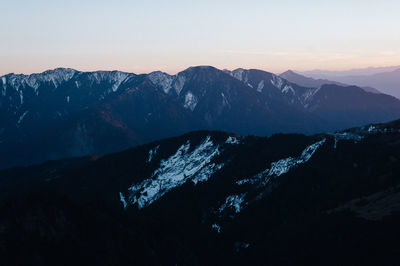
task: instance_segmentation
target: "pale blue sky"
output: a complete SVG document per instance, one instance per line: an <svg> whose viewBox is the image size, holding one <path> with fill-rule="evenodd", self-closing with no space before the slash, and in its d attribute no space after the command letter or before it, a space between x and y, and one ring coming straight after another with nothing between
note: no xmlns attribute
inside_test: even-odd
<svg viewBox="0 0 400 266"><path fill-rule="evenodd" d="M292 1L287 0L273 1L260 1L254 0L228 1L204 0L195 2L172 0L167 1L89 0L50 1L46 0L0 0L0 74L37 72L56 67L70 67L82 70L116 69L139 73L161 70L174 73L192 65L213 65L220 68L258 68L279 73L287 69L305 70L318 68L331 69L346 69L359 67L400 65L400 1L392 0L340 0L332 1L314 0Z"/></svg>

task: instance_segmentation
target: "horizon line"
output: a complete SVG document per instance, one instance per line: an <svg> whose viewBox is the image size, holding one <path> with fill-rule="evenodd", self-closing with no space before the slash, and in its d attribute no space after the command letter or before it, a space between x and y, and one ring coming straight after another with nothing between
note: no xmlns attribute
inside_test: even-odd
<svg viewBox="0 0 400 266"><path fill-rule="evenodd" d="M9 72L4 74L0 74L0 78L7 75L23 75L28 76L37 74L41 74L47 71L53 71L59 69L70 69L79 72L110 72L115 71L127 73L140 75L144 75L149 74L155 72L161 72L165 73L169 75L175 75L188 69L194 67L212 67L222 71L226 70L231 71L239 69L249 70L253 69L255 70L259 70L271 73L278 75L283 73L287 71L291 71L299 73L310 72L314 72L321 71L334 73L337 72L342 72L362 70L370 70L382 68L400 68L400 64L398 65L372 66L355 68L341 69L340 70L336 69L335 70L318 68L306 70L297 70L293 68L288 68L284 71L280 72L272 71L267 70L263 68L248 68L244 67L230 68L227 67L221 68L211 65L193 65L188 67L184 67L180 70L175 72L168 71L164 71L160 69L158 69L151 71L141 72L127 71L115 69L106 69L84 70L79 70L78 68L70 67L63 67L63 66L52 68L47 68L40 72L29 72L31 73L23 72L16 73L14 72Z"/></svg>

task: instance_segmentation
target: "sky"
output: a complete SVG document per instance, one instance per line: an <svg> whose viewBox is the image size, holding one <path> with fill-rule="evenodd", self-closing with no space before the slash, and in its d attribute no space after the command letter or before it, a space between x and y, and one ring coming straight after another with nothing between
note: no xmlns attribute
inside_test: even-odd
<svg viewBox="0 0 400 266"><path fill-rule="evenodd" d="M133 0L71 0L67 1L51 0L0 0L0 75L8 73L35 73L58 67L69 67L84 71L105 70L118 70L137 73L146 73L156 70L161 70L172 74L194 65L210 65L223 69L256 68L278 73L290 69L302 71L316 69L340 70L373 66L400 65L400 1L396 0L334 0L278 0L271 1L245 0L204 0L200 1L156 0L137 1Z"/></svg>

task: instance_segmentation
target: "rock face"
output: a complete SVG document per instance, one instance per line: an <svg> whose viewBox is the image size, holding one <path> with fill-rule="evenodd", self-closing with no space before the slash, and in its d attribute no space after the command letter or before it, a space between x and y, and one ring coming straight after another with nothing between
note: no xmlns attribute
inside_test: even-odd
<svg viewBox="0 0 400 266"><path fill-rule="evenodd" d="M175 136L194 130L222 130L243 135L250 134L268 136L275 133L311 133L328 131L375 122L389 121L400 116L400 101L384 94L377 95L367 93L356 87L345 87L329 85L318 88L301 87L278 76L264 71L239 69L232 71L222 71L212 67L204 66L190 68L175 75L158 72L142 75L113 71L81 72L70 69L57 69L44 72L40 74L24 75L9 74L0 78L0 168L36 163L52 159L91 154L102 155L163 138Z"/></svg>
<svg viewBox="0 0 400 266"><path fill-rule="evenodd" d="M240 136L229 133L210 131L198 131L101 157L87 157L47 162L38 166L14 168L0 172L0 256L4 263L54 265L61 261L65 264L131 265L136 264L224 264L256 264L281 265L316 264L337 265L342 263L370 265L392 265L397 263L400 211L400 174L399 159L400 120L385 124L370 125L332 133L309 136L297 134L280 134L269 137Z"/></svg>

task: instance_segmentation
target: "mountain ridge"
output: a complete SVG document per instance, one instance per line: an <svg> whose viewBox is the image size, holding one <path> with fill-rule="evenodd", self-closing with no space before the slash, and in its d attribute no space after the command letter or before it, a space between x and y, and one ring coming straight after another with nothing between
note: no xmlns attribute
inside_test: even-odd
<svg viewBox="0 0 400 266"><path fill-rule="evenodd" d="M326 79L316 79L309 77L304 76L297 73L291 70L288 70L288 71L281 73L280 76L292 82L301 86L317 88L323 86L321 85L331 84L335 85L348 87L350 85ZM368 92L375 93L381 93L381 92L371 87L360 87L363 89Z"/></svg>
<svg viewBox="0 0 400 266"><path fill-rule="evenodd" d="M367 264L389 264L395 260L399 215L398 173L400 121L384 124L371 124L334 133L309 136L298 134L277 134L270 137L242 136L226 132L204 131L191 132L177 137L161 140L102 157L88 157L49 162L31 167L21 167L0 171L0 209L3 214L0 218L1 237L0 254L4 262L15 261L14 253L23 254L17 258L22 265L34 260L43 265L54 265L61 260L68 264L93 262L93 254L97 254L96 264L106 265L112 262L123 265L165 262L191 264L230 264L241 265L263 263L278 265L294 265L304 261L310 264L326 263L334 266L343 261ZM108 252L98 252L104 244ZM378 208L383 200L386 208ZM365 252L373 247L374 253ZM70 251L63 254L65 247Z"/></svg>
<svg viewBox="0 0 400 266"><path fill-rule="evenodd" d="M400 98L400 80L399 76L400 67L391 67L384 71L373 72L365 74L349 72L345 72L341 75L334 75L328 72L323 75L316 74L305 72L300 72L303 74L315 78L323 77L328 79L333 80L344 83L364 87L372 87L377 89L381 92Z"/></svg>
<svg viewBox="0 0 400 266"><path fill-rule="evenodd" d="M6 76L0 77L0 119L3 123L0 129L0 168L21 164L29 164L51 159L79 156L92 153L100 155L121 150L155 140L178 135L195 130L223 130L240 134L269 135L280 132L304 133L308 134L344 128L368 123L389 121L400 116L400 101L385 95L373 95L365 94L354 87L340 94L346 104L340 104L341 108L334 107L341 102L331 93L332 89L341 91L340 87L307 88L297 85L266 71L238 69L231 71L223 71L210 66L189 67L173 76L162 72L153 72L149 74L137 74L115 71L80 72L72 69L61 68L45 72L41 74ZM362 101L367 102L368 106L363 106Z"/></svg>

